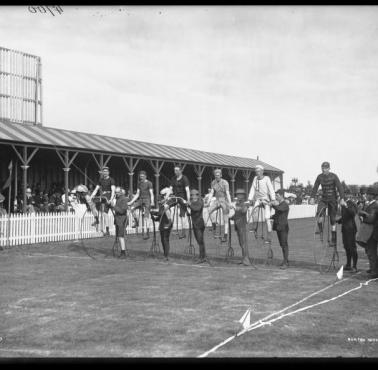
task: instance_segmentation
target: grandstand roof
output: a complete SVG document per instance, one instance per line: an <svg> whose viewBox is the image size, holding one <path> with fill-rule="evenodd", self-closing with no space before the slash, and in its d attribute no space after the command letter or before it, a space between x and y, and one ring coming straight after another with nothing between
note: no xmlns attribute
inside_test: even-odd
<svg viewBox="0 0 378 370"><path fill-rule="evenodd" d="M283 173L283 171L275 167L261 161L254 159L210 152L139 141L120 138L54 128L37 125L28 125L5 121L0 121L0 141L16 144L26 144L40 147L66 149L91 152L98 152L117 155L126 155L146 158L149 159L172 160L213 166L232 167L247 169L255 168L258 164L263 165L266 170L274 172Z"/></svg>

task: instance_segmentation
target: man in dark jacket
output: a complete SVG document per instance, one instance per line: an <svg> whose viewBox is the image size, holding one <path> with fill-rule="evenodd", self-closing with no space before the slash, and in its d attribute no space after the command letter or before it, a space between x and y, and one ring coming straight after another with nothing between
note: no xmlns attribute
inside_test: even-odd
<svg viewBox="0 0 378 370"><path fill-rule="evenodd" d="M276 213L272 216L273 220L273 230L277 231L277 235L283 254L283 261L280 265L281 269L286 269L289 265L288 257L289 253L288 240L288 235L289 229L288 220L289 206L285 200L284 195L284 189L280 189L276 191L276 201L272 201L272 206Z"/></svg>
<svg viewBox="0 0 378 370"><path fill-rule="evenodd" d="M359 211L359 214L362 218L363 223L370 224L373 226L371 235L366 244L366 251L369 261L370 268L368 269L369 278L378 278L378 267L377 263L378 257L377 255L378 241L378 188L372 186L368 188L366 193L367 199L364 209Z"/></svg>
<svg viewBox="0 0 378 370"><path fill-rule="evenodd" d="M343 245L346 252L347 262L343 269L346 271L357 272L357 264L358 256L356 244L356 236L357 228L355 220L355 217L358 211L357 204L351 200L353 199L348 198L346 202L346 206L341 207L341 218L337 222L342 225L341 229L342 235ZM353 261L353 266L350 265Z"/></svg>
<svg viewBox="0 0 378 370"><path fill-rule="evenodd" d="M235 203L235 213L233 217L235 230L237 234L238 238L239 244L242 250L242 261L239 263L245 266L252 266L251 262L249 258L249 253L247 239L247 218L248 204L246 203L247 197L246 191L243 189L237 189L235 193L237 199Z"/></svg>
<svg viewBox="0 0 378 370"><path fill-rule="evenodd" d="M128 200L124 194L122 187L116 187L115 192L116 202L114 208L114 213L115 215L114 220L116 231L116 238L117 236L121 246L121 252L120 259L126 259L125 235L125 231L127 220Z"/></svg>
<svg viewBox="0 0 378 370"><path fill-rule="evenodd" d="M197 262L198 264L205 263L209 263L208 259L207 259L204 241L204 237L205 223L203 217L203 211L204 203L200 196L198 189L192 189L190 192L190 204L189 206L193 229L193 233L197 242L199 246L199 259Z"/></svg>

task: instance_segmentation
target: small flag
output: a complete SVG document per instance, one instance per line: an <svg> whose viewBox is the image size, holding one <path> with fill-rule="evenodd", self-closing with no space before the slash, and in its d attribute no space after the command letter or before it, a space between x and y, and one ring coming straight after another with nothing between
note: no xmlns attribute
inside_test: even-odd
<svg viewBox="0 0 378 370"><path fill-rule="evenodd" d="M8 179L7 179L2 188L2 190L6 189L7 188L11 185L12 177L12 173L13 163L11 160L8 166L9 174L9 175Z"/></svg>
<svg viewBox="0 0 378 370"><path fill-rule="evenodd" d="M343 277L343 265L342 265L338 272L337 271L337 275L336 273L338 279L341 280Z"/></svg>
<svg viewBox="0 0 378 370"><path fill-rule="evenodd" d="M250 325L250 318L251 308L249 307L245 313L244 313L242 317L239 321L242 325L244 329L248 328Z"/></svg>

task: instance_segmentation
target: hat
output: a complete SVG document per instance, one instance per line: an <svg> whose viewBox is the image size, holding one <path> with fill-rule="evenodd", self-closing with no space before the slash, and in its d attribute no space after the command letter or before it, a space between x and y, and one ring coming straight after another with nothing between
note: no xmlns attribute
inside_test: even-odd
<svg viewBox="0 0 378 370"><path fill-rule="evenodd" d="M78 185L76 188L76 190L77 192L86 193L88 192L88 188L86 186L81 184L82 185Z"/></svg>
<svg viewBox="0 0 378 370"><path fill-rule="evenodd" d="M255 170L260 169L260 170L264 170L264 167L261 165L256 165L255 168Z"/></svg>
<svg viewBox="0 0 378 370"><path fill-rule="evenodd" d="M239 188L235 191L235 194L244 194L245 196L246 192L245 189Z"/></svg>
<svg viewBox="0 0 378 370"><path fill-rule="evenodd" d="M284 189L277 189L279 190L275 191L275 193L281 195L279 196L285 197L285 193Z"/></svg>
<svg viewBox="0 0 378 370"><path fill-rule="evenodd" d="M122 193L123 191L123 189L119 186L118 185L115 189L115 193Z"/></svg>
<svg viewBox="0 0 378 370"><path fill-rule="evenodd" d="M1 193L0 195L0 203L4 201L5 199L5 198Z"/></svg>
<svg viewBox="0 0 378 370"><path fill-rule="evenodd" d="M378 195L378 187L376 186L369 186L367 189L366 194L374 195L374 196Z"/></svg>
<svg viewBox="0 0 378 370"><path fill-rule="evenodd" d="M105 166L103 168L102 166L102 171L106 170L109 171L109 167Z"/></svg>
<svg viewBox="0 0 378 370"><path fill-rule="evenodd" d="M330 168L330 163L328 162L323 162L321 166L323 168Z"/></svg>
<svg viewBox="0 0 378 370"><path fill-rule="evenodd" d="M191 195L199 195L199 191L196 189L192 189L190 192Z"/></svg>
<svg viewBox="0 0 378 370"><path fill-rule="evenodd" d="M166 195L170 189L167 187L165 188L163 188L160 192L161 195Z"/></svg>

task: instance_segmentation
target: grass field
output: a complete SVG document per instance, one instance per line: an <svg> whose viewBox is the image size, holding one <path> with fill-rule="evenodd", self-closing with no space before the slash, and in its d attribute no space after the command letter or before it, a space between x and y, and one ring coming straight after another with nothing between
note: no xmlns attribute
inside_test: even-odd
<svg viewBox="0 0 378 370"><path fill-rule="evenodd" d="M208 232L206 240L207 250L214 266L195 265L191 256L183 254L187 242L172 235L172 257L170 262L164 262L161 255L149 256L150 242L134 236L127 238L131 256L126 260L114 259L110 253L114 238L85 239L84 244L67 242L14 247L0 252L1 301L0 306L0 357L198 357L241 329L238 321L249 305L253 306L251 322L257 321L296 302L325 287L331 287L299 304L287 312L325 300L357 287L367 279L363 272L353 275L344 274L344 279L335 284L335 272L321 275L313 260L313 219L290 220L291 231L289 239L291 268L280 270L281 252L275 237L273 241L274 256L273 265L264 265L266 250L249 235L251 255L255 258L256 268L238 266L240 250L234 237L235 258L226 261L224 257L226 248L217 249L217 243ZM339 298L288 316L240 336L211 353L208 357L365 357L378 356L378 281L373 281ZM359 247L359 269L366 270L368 265L364 251ZM341 243L338 248L341 262L346 262Z"/></svg>

